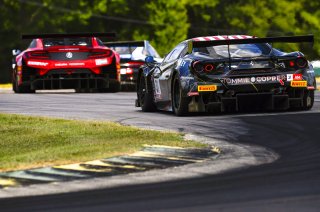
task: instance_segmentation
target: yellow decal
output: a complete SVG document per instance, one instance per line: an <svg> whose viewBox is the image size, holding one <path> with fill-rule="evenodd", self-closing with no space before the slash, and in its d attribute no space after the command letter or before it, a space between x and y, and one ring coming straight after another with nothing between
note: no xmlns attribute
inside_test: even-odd
<svg viewBox="0 0 320 212"><path fill-rule="evenodd" d="M217 90L217 86L215 85L199 85L198 88L198 92L203 92L212 91L216 91Z"/></svg>
<svg viewBox="0 0 320 212"><path fill-rule="evenodd" d="M291 81L291 87L307 87L307 81Z"/></svg>

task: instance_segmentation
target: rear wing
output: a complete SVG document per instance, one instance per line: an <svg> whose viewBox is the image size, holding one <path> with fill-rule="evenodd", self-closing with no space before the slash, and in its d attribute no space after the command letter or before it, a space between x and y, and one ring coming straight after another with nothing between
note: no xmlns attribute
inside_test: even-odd
<svg viewBox="0 0 320 212"><path fill-rule="evenodd" d="M146 42L149 42L145 40L142 41L124 41L108 42L103 42L104 44L105 45L109 47L144 47L146 46Z"/></svg>
<svg viewBox="0 0 320 212"><path fill-rule="evenodd" d="M228 39L228 37L227 36L225 40L215 40L201 41L192 39L188 41L188 52L191 53L193 48L205 47L214 46L224 45L243 44L265 43L297 43L308 42L313 43L314 41L314 35L303 35L301 36L292 36L274 37L258 38L252 37L254 38L236 39Z"/></svg>
<svg viewBox="0 0 320 212"><path fill-rule="evenodd" d="M98 32L93 32L95 33L73 33L55 34L27 34L21 35L21 38L24 39L30 39L47 38L66 38L83 37L98 37L115 38L117 33L113 32L102 33Z"/></svg>

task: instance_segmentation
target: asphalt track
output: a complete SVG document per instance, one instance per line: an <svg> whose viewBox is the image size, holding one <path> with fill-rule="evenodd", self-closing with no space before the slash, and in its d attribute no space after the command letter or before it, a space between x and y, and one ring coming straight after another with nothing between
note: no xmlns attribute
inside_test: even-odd
<svg viewBox="0 0 320 212"><path fill-rule="evenodd" d="M30 95L0 94L0 112L61 117L65 118L111 120L124 124L150 128L175 130L226 141L236 145L255 146L261 146L278 154L279 158L272 163L244 168L213 174L209 172L200 176L164 182L105 188L59 194L2 199L0 199L0 211L211 211L215 210L224 211L319 211L320 205L320 126L320 95L317 91L315 106L311 111L303 112L296 111L275 113L257 113L231 114L214 116L205 114L187 117L175 117L170 113L143 113L133 106L135 97L133 93L106 94L76 94L68 93L43 93ZM255 156L259 157L258 151Z"/></svg>

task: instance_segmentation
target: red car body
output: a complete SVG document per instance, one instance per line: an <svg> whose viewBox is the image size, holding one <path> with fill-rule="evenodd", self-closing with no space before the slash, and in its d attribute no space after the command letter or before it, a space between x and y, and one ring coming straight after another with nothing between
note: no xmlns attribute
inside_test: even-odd
<svg viewBox="0 0 320 212"><path fill-rule="evenodd" d="M107 47L103 43L98 37L114 37L114 33L80 33L76 34L54 34L32 35L23 35L22 39L33 39L28 48L16 56L13 61L13 90L17 93L31 93L36 90L51 89L76 89L76 91L107 91L116 92L120 90L120 57L118 53Z"/></svg>

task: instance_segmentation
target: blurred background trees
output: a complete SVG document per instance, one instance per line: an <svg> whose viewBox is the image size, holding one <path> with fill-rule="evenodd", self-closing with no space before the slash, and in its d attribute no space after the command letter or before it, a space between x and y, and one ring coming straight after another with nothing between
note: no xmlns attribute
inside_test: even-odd
<svg viewBox="0 0 320 212"><path fill-rule="evenodd" d="M1 54L0 61L0 83L11 82L11 50L15 48L25 49L30 41L20 40L21 34L46 33L91 32L108 32L113 31L117 33L117 40L136 40L147 39L153 44L162 56L179 42L188 38L207 35L249 34L260 37L269 36L277 36L311 34L315 34L315 42L313 47L307 44L284 44L277 47L287 51L295 51L301 49L311 59L317 59L320 55L320 40L319 36L320 28L320 0L303 0L297 1L283 0L188 0L74 0L0 0L0 37L1 45L0 50Z"/></svg>

